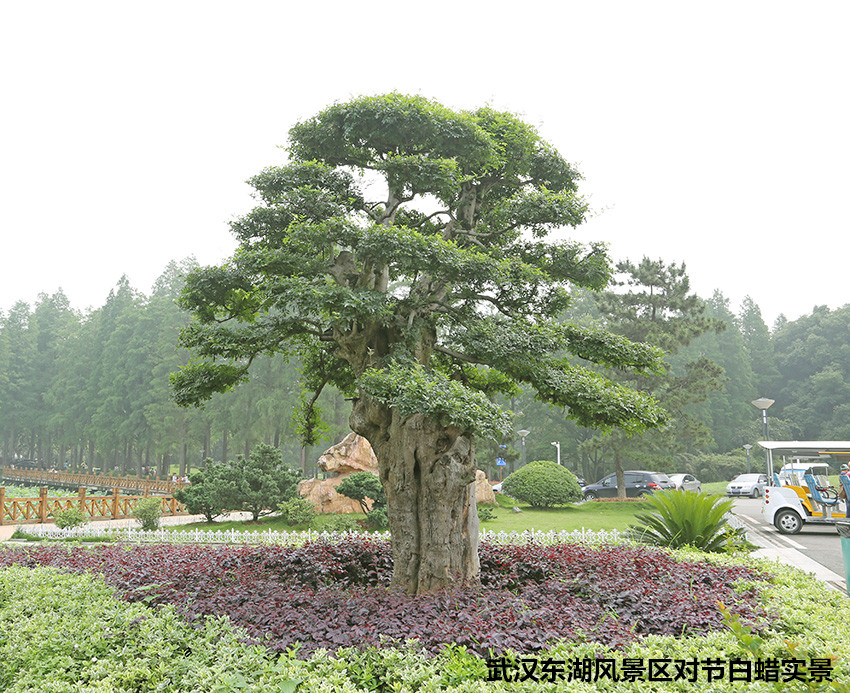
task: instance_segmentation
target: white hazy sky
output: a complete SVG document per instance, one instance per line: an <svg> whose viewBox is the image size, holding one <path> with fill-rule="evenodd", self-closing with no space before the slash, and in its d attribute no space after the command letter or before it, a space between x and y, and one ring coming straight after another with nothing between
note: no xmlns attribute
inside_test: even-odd
<svg viewBox="0 0 850 693"><path fill-rule="evenodd" d="M267 165L282 163L288 128L333 102L395 90L434 98L456 109L486 104L521 114L585 174L583 189L597 215L572 235L578 240L607 240L615 259L649 257L686 263L694 289L705 298L720 288L735 311L746 294L758 303L769 325L781 312L792 320L823 304L836 308L850 302L847 252L850 245L849 5L845 0L672 2L594 0L509 3L475 2L274 2L33 0L0 4L0 311L62 287L76 308L99 307L122 274L145 293L169 260L194 255L204 264L218 263L235 249L226 223L253 205L245 180Z"/></svg>

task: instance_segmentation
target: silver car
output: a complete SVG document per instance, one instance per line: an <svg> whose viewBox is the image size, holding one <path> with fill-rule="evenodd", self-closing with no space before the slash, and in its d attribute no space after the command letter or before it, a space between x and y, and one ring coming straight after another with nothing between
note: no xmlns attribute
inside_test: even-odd
<svg viewBox="0 0 850 693"><path fill-rule="evenodd" d="M762 495L767 484L767 476L763 474L750 473L752 474L742 474L735 477L726 487L726 495L733 496L749 496L756 499Z"/></svg>
<svg viewBox="0 0 850 693"><path fill-rule="evenodd" d="M669 475L669 479L675 484L677 490L681 490L690 491L698 493L701 492L701 482L692 475L688 474L679 473Z"/></svg>

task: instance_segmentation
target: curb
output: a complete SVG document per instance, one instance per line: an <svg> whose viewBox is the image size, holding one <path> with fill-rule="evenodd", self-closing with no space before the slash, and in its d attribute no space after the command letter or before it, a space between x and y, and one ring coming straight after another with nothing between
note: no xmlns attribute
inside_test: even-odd
<svg viewBox="0 0 850 693"><path fill-rule="evenodd" d="M769 561L776 561L799 569L813 576L822 582L828 587L847 595L846 581L844 576L838 574L822 565L795 548L780 544L762 532L762 528L749 517L741 515L736 515L748 528L748 541L760 547L750 555Z"/></svg>

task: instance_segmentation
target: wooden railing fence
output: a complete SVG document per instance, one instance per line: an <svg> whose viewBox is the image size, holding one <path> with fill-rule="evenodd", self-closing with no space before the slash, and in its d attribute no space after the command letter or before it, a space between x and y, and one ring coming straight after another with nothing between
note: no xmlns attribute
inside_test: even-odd
<svg viewBox="0 0 850 693"><path fill-rule="evenodd" d="M61 511L71 508L79 508L82 513L92 519L119 519L132 517L135 507L140 500L151 497L150 495L134 496L121 495L119 488L114 488L111 496L87 496L86 487L79 487L78 497L48 497L48 488L41 488L39 497L29 498L5 498L5 488L0 488L0 525L10 522L17 523L43 523L53 521ZM162 516L188 515L186 508L170 495L152 496L161 499Z"/></svg>
<svg viewBox="0 0 850 693"><path fill-rule="evenodd" d="M188 485L184 482L177 481L120 476L112 476L101 474L59 472L42 470L22 469L12 469L8 467L0 467L2 478L8 481L18 481L38 484L45 483L65 486L73 488L83 486L90 487L94 486L106 488L119 488L127 490L137 490L143 493L164 493L169 494Z"/></svg>

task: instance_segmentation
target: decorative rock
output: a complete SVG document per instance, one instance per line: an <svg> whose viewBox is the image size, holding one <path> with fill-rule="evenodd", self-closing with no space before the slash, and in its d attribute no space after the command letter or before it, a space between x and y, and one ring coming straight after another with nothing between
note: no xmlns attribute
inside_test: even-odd
<svg viewBox="0 0 850 693"><path fill-rule="evenodd" d="M319 467L326 472L336 474L348 474L358 471L366 471L376 474L378 473L378 461L368 441L364 438L352 432L339 443L328 449L318 460Z"/></svg>
<svg viewBox="0 0 850 693"><path fill-rule="evenodd" d="M318 460L318 466L324 471L334 475L326 479L308 479L300 482L298 488L299 494L311 500L319 513L358 513L363 511L358 502L337 493L335 489L349 474L365 471L378 475L378 461L368 441L355 433L350 433L344 440L328 449ZM483 471L477 469L475 483L476 503L496 503L495 495Z"/></svg>
<svg viewBox="0 0 850 693"><path fill-rule="evenodd" d="M486 473L481 470L477 470L476 473L475 487L476 501L477 504L486 503L491 504L495 504L496 502L495 494L491 486L486 477Z"/></svg>
<svg viewBox="0 0 850 693"><path fill-rule="evenodd" d="M326 479L309 479L301 481L298 486L298 493L313 502L318 513L358 513L363 511L358 502L337 493L335 489L346 477L355 472L369 472L377 475L378 471L377 459L368 441L354 433L350 433L345 439L327 450L318 460L319 469L334 475Z"/></svg>

